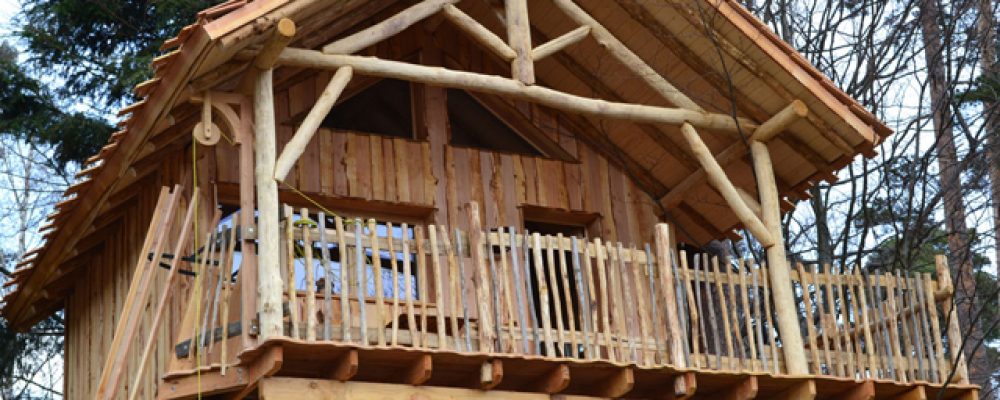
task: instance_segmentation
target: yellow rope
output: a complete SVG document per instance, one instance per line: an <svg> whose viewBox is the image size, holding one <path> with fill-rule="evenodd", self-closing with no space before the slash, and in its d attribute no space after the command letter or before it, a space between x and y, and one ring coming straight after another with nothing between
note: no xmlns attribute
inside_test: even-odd
<svg viewBox="0 0 1000 400"><path fill-rule="evenodd" d="M279 183L290 189L310 203L323 211L327 214L331 215L335 217L342 217L338 214L328 209L302 191L291 185L282 180L279 180Z"/></svg>

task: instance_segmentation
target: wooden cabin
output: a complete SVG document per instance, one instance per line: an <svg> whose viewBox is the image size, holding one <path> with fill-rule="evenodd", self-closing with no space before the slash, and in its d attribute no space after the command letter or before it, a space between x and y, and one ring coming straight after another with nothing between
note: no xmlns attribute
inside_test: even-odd
<svg viewBox="0 0 1000 400"><path fill-rule="evenodd" d="M140 101L121 110L121 130L88 162L42 229L46 244L24 256L1 314L20 330L61 309L66 322L64 393L67 398L400 399L431 398L842 398L975 399L961 352L959 326L950 312L952 284L943 262L936 275L907 276L853 266L793 265L786 256L779 219L818 182L836 180L835 172L860 154L868 156L890 131L733 0L641 1L631 0L231 0L200 12L195 22L164 43L152 79L134 88ZM752 238L766 249L766 259L738 259L704 251L713 240Z"/></svg>

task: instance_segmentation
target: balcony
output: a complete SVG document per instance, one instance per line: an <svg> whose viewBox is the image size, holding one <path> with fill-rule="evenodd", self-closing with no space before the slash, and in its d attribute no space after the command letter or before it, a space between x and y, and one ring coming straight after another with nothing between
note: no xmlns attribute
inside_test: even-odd
<svg viewBox="0 0 1000 400"><path fill-rule="evenodd" d="M775 324L777 314L766 264L747 260L730 260L672 249L666 226L658 227L655 243L639 245L521 231L505 227L480 227L472 212L468 231L443 226L397 224L284 208L281 226L281 283L272 287L283 292L282 335L260 341L258 323L232 317L258 308L253 296L238 272L244 260L238 247L239 218L232 218L209 237L200 266L195 259L190 306L181 327L173 360L159 397L184 397L183 389L195 371L223 373L237 367L241 376L230 378L232 387L249 383L269 359L274 373L288 376L594 395L644 397L667 391L680 395L745 384L748 377L768 380L759 393L787 392L805 378L787 374L782 341ZM816 265L794 265L791 282L811 378L824 379L815 389L821 396L850 391L861 381L875 393L897 393L915 384L949 399L966 393L964 361L956 357L961 336L955 318L949 318L951 282L942 263L936 280L929 274L904 275Z"/></svg>

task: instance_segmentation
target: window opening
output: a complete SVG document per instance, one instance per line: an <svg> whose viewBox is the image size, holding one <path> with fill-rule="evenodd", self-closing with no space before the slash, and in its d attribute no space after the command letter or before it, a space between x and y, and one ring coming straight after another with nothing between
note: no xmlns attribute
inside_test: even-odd
<svg viewBox="0 0 1000 400"><path fill-rule="evenodd" d="M409 82L395 79L385 78L375 83L356 94L334 106L320 125L325 128L375 134L410 139L414 139L414 128L412 106L411 86Z"/></svg>
<svg viewBox="0 0 1000 400"><path fill-rule="evenodd" d="M501 120L469 94L461 89L447 89L447 109L451 130L450 145L543 157L542 153Z"/></svg>

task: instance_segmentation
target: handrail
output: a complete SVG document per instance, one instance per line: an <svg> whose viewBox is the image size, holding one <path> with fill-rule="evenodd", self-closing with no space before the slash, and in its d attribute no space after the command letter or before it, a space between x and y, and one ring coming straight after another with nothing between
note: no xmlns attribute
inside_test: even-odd
<svg viewBox="0 0 1000 400"><path fill-rule="evenodd" d="M468 231L433 225L414 226L323 216L302 209L297 215L287 209L282 232L285 249L282 257L288 336L310 340L345 342L363 346L395 346L460 352L532 355L555 359L601 360L644 367L671 366L737 372L786 373L774 302L767 265L749 260L727 260L668 248L667 229L657 229L657 246L635 246L622 243L525 232L503 227L482 229L470 213ZM927 274L908 275L869 272L856 268L798 265L790 274L801 328L804 333L810 374L865 379L943 383L953 366L962 366L949 340L957 335L945 319L943 292L950 290Z"/></svg>

